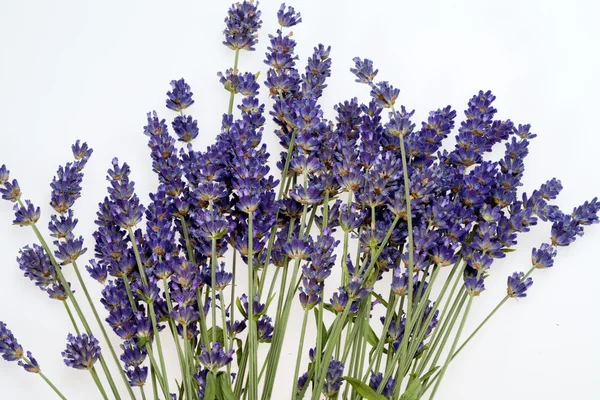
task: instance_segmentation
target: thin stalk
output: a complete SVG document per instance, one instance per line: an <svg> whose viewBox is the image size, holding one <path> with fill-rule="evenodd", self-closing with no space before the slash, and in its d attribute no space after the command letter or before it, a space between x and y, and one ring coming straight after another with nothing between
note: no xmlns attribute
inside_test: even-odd
<svg viewBox="0 0 600 400"><path fill-rule="evenodd" d="M153 302L149 302L147 307L150 315L153 328L154 336L156 342L162 375L163 389L167 398L170 396L166 365L164 358L160 336L160 331L159 333ZM128 228L127 230L131 241L139 272L144 285L148 285L148 281L144 269L137 243L132 229Z"/></svg>
<svg viewBox="0 0 600 400"><path fill-rule="evenodd" d="M157 383L156 374L155 369L153 364L151 364L150 367L151 380L153 395L154 400L159 400L158 396Z"/></svg>
<svg viewBox="0 0 600 400"><path fill-rule="evenodd" d="M457 301L460 297L460 302L458 303L458 307L456 307L456 311L453 310L454 314L451 312L452 318L447 325L446 331L443 337L440 345L432 362L431 366L434 367L441 356L443 350L455 324L461 311L465 301L468 294L464 291L459 293L459 296L457 296Z"/></svg>
<svg viewBox="0 0 600 400"><path fill-rule="evenodd" d="M143 386L141 386L139 387L142 398L142 400L146 400L146 397L145 392Z"/></svg>
<svg viewBox="0 0 600 400"><path fill-rule="evenodd" d="M462 267L460 268L447 300L446 299L444 307L440 316L439 321L443 321L442 326L438 326L434 331L431 339L428 343L432 344L425 352L420 360L417 375L420 375L423 371L431 357L433 350L439 341L440 335L447 323L446 316L450 303L450 299L452 299L461 279L466 263L463 263ZM446 280L445 287L452 280L450 275ZM457 265L455 264L452 273L456 270ZM441 294L438 300L439 304L441 301ZM460 262L460 258L459 260L456 262ZM457 298L455 302L456 305Z"/></svg>
<svg viewBox="0 0 600 400"><path fill-rule="evenodd" d="M381 359L382 352L386 339L388 330L392 320L392 318L398 297L394 295L390 289L390 297L391 303L388 302L388 307L381 336L379 339L374 352L372 356L366 372L362 380L365 381L368 377L370 371L372 371L372 368L376 361Z"/></svg>
<svg viewBox="0 0 600 400"><path fill-rule="evenodd" d="M216 253L216 238L213 237L211 240L211 292L213 296L211 307L211 314L213 327L212 332L212 344L216 343L216 329L217 325L216 306L216 270L217 266ZM225 325L222 328L225 336L226 329ZM221 297L221 303L223 303L223 299Z"/></svg>
<svg viewBox="0 0 600 400"><path fill-rule="evenodd" d="M169 324L177 350L180 367L182 375L182 379L184 379L186 370L183 363L184 356L182 352L181 345L179 341L179 337L177 331L177 329L173 320L170 316L171 312L173 311L169 288L166 278L162 278L164 290L166 297L167 307L169 312L169 316L168 320Z"/></svg>
<svg viewBox="0 0 600 400"><path fill-rule="evenodd" d="M39 370L38 370L37 374L46 382L61 399L66 400L66 398L54 384ZM22 355L21 359L31 366L34 366L30 360L26 357Z"/></svg>
<svg viewBox="0 0 600 400"><path fill-rule="evenodd" d="M69 285L51 250L35 224L32 224L31 226L37 238L48 255L58 277L74 307L77 314L85 329L88 334L92 334L92 331ZM110 341L102 324L99 323L101 330L117 366L125 383L132 400L135 400L135 396L129 385L127 378L122 370L118 359ZM119 398L119 394L105 361L103 355L100 355L99 360L103 370L106 376L112 391L115 396ZM19 202L22 206L22 202L19 199Z"/></svg>
<svg viewBox="0 0 600 400"><path fill-rule="evenodd" d="M296 362L295 371L292 383L292 387L295 388L298 380L300 367L302 356L304 344L306 329L307 322L309 310L307 308L304 313L300 336L300 340L298 350ZM294 395L292 395L292 399L294 399Z"/></svg>
<svg viewBox="0 0 600 400"><path fill-rule="evenodd" d="M325 353L323 357L323 363L320 371L317 371L317 377L323 378L328 370L333 352L335 342L338 342L334 338L338 338L344 325L344 323L348 315L353 301L349 300L342 314L337 315L332 328L331 337L332 339L328 341L325 349ZM311 398L313 400L319 400L325 379L319 379L316 383Z"/></svg>
<svg viewBox="0 0 600 400"><path fill-rule="evenodd" d="M228 114L232 115L235 94L233 90L230 94L229 102L228 107ZM240 49L236 49L233 69L233 73L235 74L237 70L239 58Z"/></svg>
<svg viewBox="0 0 600 400"><path fill-rule="evenodd" d="M319 317L320 321L318 321L317 326L316 352L317 357L315 359L315 366L318 371L320 367L321 355L322 349L323 327L322 329L323 323L323 310L324 312L323 298L319 303Z"/></svg>
<svg viewBox="0 0 600 400"><path fill-rule="evenodd" d="M188 376L191 376L190 365L191 360L193 359L193 355L191 353L191 348L188 337L187 332L187 326L185 323L183 326L183 336L184 342L185 360L184 364L188 372ZM186 398L190 399L192 395L191 379L185 379L184 385L185 385Z"/></svg>
<svg viewBox="0 0 600 400"><path fill-rule="evenodd" d="M100 381L96 371L95 372L95 368L91 367L93 368L89 369L94 381L102 396L105 400L108 400L108 397Z"/></svg>
<svg viewBox="0 0 600 400"><path fill-rule="evenodd" d="M63 302L65 309L74 328L76 333L79 335L80 333L80 331L77 325L73 315L68 304L65 299Z"/></svg>
<svg viewBox="0 0 600 400"><path fill-rule="evenodd" d="M135 302L131 288L131 285L126 275L123 275L122 278L131 307L134 312L138 310L138 308ZM149 358L154 368L158 370L158 366L153 356L152 348L150 342L145 344L145 345ZM165 383L163 381L163 376L159 377L159 382L164 392L169 393L166 389Z"/></svg>
<svg viewBox="0 0 600 400"><path fill-rule="evenodd" d="M511 296L506 295L499 303L490 313L478 326L469 336L456 351L452 356L452 361L460 352L479 331L492 317L504 304ZM521 278L521 283L537 268L533 267Z"/></svg>
<svg viewBox="0 0 600 400"><path fill-rule="evenodd" d="M473 300L475 296L470 295L468 303L457 332L449 353L445 362L440 372L429 400L433 400L443 377L451 360L457 345L460 339L461 334L463 330L470 311Z"/></svg>
<svg viewBox="0 0 600 400"><path fill-rule="evenodd" d="M417 351L419 344L424 341L426 332L430 323L435 315L435 312L431 312L426 319L418 332L416 339L411 345L409 349L409 357L408 357L411 361ZM447 289L454 273L456 269L453 269L446 280L438 297L438 300L435 304L439 303L444 296ZM435 279L434 276L430 282L429 286L432 286ZM419 360L415 360L414 364L416 369ZM427 293L426 298L429 299L429 293ZM403 372L407 371L405 369Z"/></svg>
<svg viewBox="0 0 600 400"><path fill-rule="evenodd" d="M246 389L250 392L248 396L250 400L258 400L257 357L257 327L254 318L253 301L254 303L254 273L253 262L254 258L253 249L253 214L249 212L248 217L248 302L248 321L249 333L248 337L249 361L249 388Z"/></svg>
<svg viewBox="0 0 600 400"><path fill-rule="evenodd" d="M184 238L186 245L186 249L188 254L188 258L190 262L194 265L196 265L195 255L192 247L191 244L187 227L187 224L184 217L180 217L180 221L181 221Z"/></svg>
<svg viewBox="0 0 600 400"><path fill-rule="evenodd" d="M232 276L233 274L232 283L230 301L230 320L232 324L235 320L234 313L235 315L235 291L236 269L237 251L234 247L232 265ZM232 333L230 340L229 349L233 348L234 340L234 336Z"/></svg>

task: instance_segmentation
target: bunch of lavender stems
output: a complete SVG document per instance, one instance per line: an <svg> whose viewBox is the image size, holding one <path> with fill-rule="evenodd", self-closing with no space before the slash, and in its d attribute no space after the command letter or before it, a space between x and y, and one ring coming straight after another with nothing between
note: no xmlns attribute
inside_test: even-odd
<svg viewBox="0 0 600 400"><path fill-rule="evenodd" d="M159 183L145 207L135 192L128 165L115 159L107 173L108 195L98 206L93 257L85 269L101 286L103 313L96 309L77 263L87 250L76 232L75 201L80 197L83 170L93 150L78 140L72 147L74 160L60 167L50 186L52 213L48 226L53 248L39 228L41 209L26 199L4 164L0 169L1 198L14 203L15 225L32 228L39 243L23 247L16 260L24 274L52 298L62 302L71 322L63 358L69 368L88 370L102 398L161 399L279 399L278 379L292 379L291 399L434 399L450 363L509 299L526 297L535 270L552 267L558 250L582 235L584 227L598 222L600 204L595 197L567 214L551 203L563 188L559 180L551 179L532 192L519 194L529 142L536 137L528 126L497 119L493 93L480 91L469 100L451 152L441 147L455 126L456 112L449 106L432 111L419 128L412 121L414 112L396 104L400 91L385 81L376 81L378 71L369 59L354 58L353 76L369 88L371 100L364 105L355 98L337 104L335 121L326 119L319 103L331 70L330 48L319 43L301 72L290 28L302 22L301 14L283 4L277 13L280 29L270 35L265 62L268 66L264 83L272 104L271 115L281 146L278 181L269 173L267 148L262 142L266 106L258 101L259 73L240 71L241 52L254 51L262 23L258 5L248 1L233 4L227 14L224 44L234 51L232 67L217 75L230 97L217 140L202 152L190 144L199 134L198 121L186 113L195 100L185 79L172 80L165 106L175 114L170 127L155 111L148 113L144 130ZM532 250L532 265L527 272L515 272L507 278L507 294L470 335L463 332L474 301L483 292L494 261L514 251L518 236L540 221L552 223L549 241ZM0 321L0 352L7 361L17 361L26 371L38 374L59 398L67 398L43 373L30 352L25 353L7 326ZM293 375L282 373L280 360L295 300L302 308L302 324ZM175 345L178 365L168 365L163 344L166 339ZM486 162L483 157L501 142L506 146L503 158ZM122 344L116 350L103 323L107 323ZM239 282L239 260L247 266L247 282ZM81 310L80 300L89 304L95 326ZM325 284L337 289L327 303L324 298ZM306 335L314 314L316 335ZM72 268L77 280L73 290L67 269ZM332 269L341 270L341 281L333 282ZM265 359L259 359L259 346L268 348ZM109 354L101 349L97 337L102 337ZM371 315L382 312L379 322Z"/></svg>

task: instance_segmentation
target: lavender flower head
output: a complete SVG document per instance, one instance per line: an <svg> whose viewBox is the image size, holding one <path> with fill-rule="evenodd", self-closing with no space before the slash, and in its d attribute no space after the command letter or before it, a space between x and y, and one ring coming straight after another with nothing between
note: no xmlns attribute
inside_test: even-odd
<svg viewBox="0 0 600 400"><path fill-rule="evenodd" d="M191 98L193 94L189 85L182 78L178 80L172 80L170 84L172 88L172 91L167 92L167 98L166 103L166 107L177 112L180 112L192 105L195 101Z"/></svg>
<svg viewBox="0 0 600 400"><path fill-rule="evenodd" d="M34 373L40 373L40 367L36 359L32 355L31 351L27 351L25 358L22 348L12 333L4 322L0 321L0 353L3 359L10 361L18 361L18 365L24 368L27 372Z"/></svg>
<svg viewBox="0 0 600 400"><path fill-rule="evenodd" d="M277 13L277 17L280 27L292 27L302 22L301 13L296 13L294 8L290 6L286 7L285 3L282 3Z"/></svg>
<svg viewBox="0 0 600 400"><path fill-rule="evenodd" d="M507 280L507 293L509 297L514 298L522 298L527 296L526 292L528 288L532 286L534 281L529 277L523 281L524 273L522 272L514 272Z"/></svg>
<svg viewBox="0 0 600 400"><path fill-rule="evenodd" d="M201 346L201 353L198 358L200 362L204 367L215 371L229 364L233 359L233 354L236 352L232 349L228 350L226 353L219 342L213 343L212 347L209 351L203 343Z"/></svg>
<svg viewBox="0 0 600 400"><path fill-rule="evenodd" d="M257 31L262 26L262 22L260 18L261 12L258 8L258 2L254 5L252 1L244 1L240 3L234 3L228 11L228 14L225 20L226 27L224 31L225 39L222 43L233 50L239 50L243 49L251 51L255 50L253 46L258 42L257 37Z"/></svg>
<svg viewBox="0 0 600 400"><path fill-rule="evenodd" d="M66 365L72 368L79 369L91 369L100 356L101 351L98 340L92 335L88 336L86 333L75 336L69 334L67 338L67 344L66 349L62 353L63 358Z"/></svg>
<svg viewBox="0 0 600 400"><path fill-rule="evenodd" d="M4 322L0 321L0 354L2 354L2 358L8 361L15 361L21 359L23 356L23 350L22 348L12 333Z"/></svg>

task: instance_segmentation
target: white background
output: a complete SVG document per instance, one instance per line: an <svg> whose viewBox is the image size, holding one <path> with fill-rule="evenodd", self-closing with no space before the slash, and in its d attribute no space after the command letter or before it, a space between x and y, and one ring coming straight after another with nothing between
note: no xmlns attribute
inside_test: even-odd
<svg viewBox="0 0 600 400"><path fill-rule="evenodd" d="M192 87L196 102L190 112L199 120L200 132L196 148L203 148L215 138L228 99L215 74L233 65L233 52L221 45L223 21L229 2L167 1L2 1L0 8L0 159L20 181L25 197L43 207L42 227L46 225L50 211L48 185L58 165L70 159L70 146L77 138L88 142L95 150L85 172L83 196L74 207L81 222L76 230L85 237L91 257L93 223L96 207L105 194L105 172L113 155L129 162L142 201L157 183L150 169L146 137L142 133L146 112L155 109L166 119L175 116L163 107L170 80L185 77ZM354 56L372 58L382 77L402 90L398 102L416 110L416 122L424 119L429 111L449 104L459 111L459 121L468 99L480 89L491 89L497 96L498 117L532 125L532 131L538 134L527 158L524 190L530 191L554 175L563 181L564 191L556 203L567 210L600 194L598 120L600 77L598 6L594 1L508 1L498 2L299 1L289 2L302 12L304 23L293 29L302 65L318 42L332 45L333 73L321 104L332 119L334 103L356 96L367 101L368 89L354 82L349 70ZM535 283L526 299L509 302L451 366L439 393L438 399L467 400L597 398L600 389L597 382L600 373L599 266L600 229L594 225L579 242L560 251L554 269L534 273ZM19 248L35 240L31 230L12 227L11 205L4 201L0 205L0 319L7 323L24 347L34 353L47 375L72 399L97 398L91 379L85 372L66 369L60 356L69 325L60 303L50 301L22 275L15 261ZM542 224L520 239L519 250L494 266L486 290L476 302L465 332L469 333L505 294L505 277L515 270L528 270L530 249L548 238L550 226ZM0 362L0 398L45 399L52 395L40 378L20 370L14 363ZM256 53L241 53L240 69L265 72L264 57L268 35L277 29L275 14L280 3L265 0L260 2L264 23ZM284 350L275 398L288 397L300 320L292 317L288 346ZM264 136L273 154L280 152L269 122ZM90 280L90 288L98 298L100 287Z"/></svg>

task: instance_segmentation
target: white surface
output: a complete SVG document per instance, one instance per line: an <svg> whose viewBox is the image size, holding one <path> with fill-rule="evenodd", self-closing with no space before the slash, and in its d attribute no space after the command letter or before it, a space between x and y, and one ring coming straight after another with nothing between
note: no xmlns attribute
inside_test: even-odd
<svg viewBox="0 0 600 400"><path fill-rule="evenodd" d="M174 115L163 107L169 80L184 77L192 86L196 102L190 111L200 122L200 138L194 143L202 149L215 138L228 98L214 74L231 66L234 53L221 45L224 15L230 2L88 1L3 1L0 7L0 106L1 126L0 164L6 163L21 185L25 196L43 207L42 227L49 221L49 183L58 165L70 159L70 145L78 138L88 142L95 150L85 172L83 196L76 204L79 233L84 234L91 257L93 223L96 207L105 194L105 172L113 155L129 162L142 201L155 184L143 130L146 112L155 109L166 119ZM596 19L600 10L596 2L523 1L485 2L429 2L290 1L302 14L304 22L293 30L302 64L318 42L332 45L333 71L322 102L328 116L333 117L333 104L357 95L365 101L369 93L365 87L354 83L349 71L354 55L373 59L381 77L403 90L398 102L415 109L418 122L431 110L449 104L459 111L459 121L468 99L480 89L491 89L497 96L498 117L529 124L538 136L530 146L524 189L529 191L554 175L562 180L565 188L557 203L568 210L600 193L599 138L597 125L600 59L598 52L600 29ZM451 367L437 397L446 400L473 400L595 398L600 391L597 381L600 370L600 327L595 306L600 303L598 256L600 229L594 225L575 245L560 251L554 269L535 273L530 298L510 302ZM35 239L30 230L11 227L12 215L9 203L0 202L0 319L7 323L24 347L32 351L45 371L70 399L97 398L91 378L83 372L65 368L60 357L69 323L59 302L51 302L22 275L14 259L19 248ZM495 264L485 292L476 303L465 333L469 333L505 293L505 277L515 270L528 270L530 249L548 238L549 225L540 225L521 238L518 252L510 254L504 262ZM44 399L52 396L41 379L3 361L0 365L0 398ZM240 69L263 72L267 33L275 32L278 1L261 1L264 22L256 52L241 54ZM285 347L277 399L288 396L296 347ZM301 318L291 320L288 343L296 343ZM274 136L268 128L265 136L273 155L280 152ZM99 286L91 282L90 287L98 299Z"/></svg>

